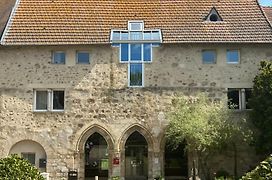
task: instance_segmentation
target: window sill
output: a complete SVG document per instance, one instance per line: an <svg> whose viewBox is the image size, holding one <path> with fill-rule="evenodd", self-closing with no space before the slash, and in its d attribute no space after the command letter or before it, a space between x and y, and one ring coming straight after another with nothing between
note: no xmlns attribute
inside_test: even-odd
<svg viewBox="0 0 272 180"><path fill-rule="evenodd" d="M251 109L232 109L234 110L230 109L228 109L235 113L249 112L253 110Z"/></svg>
<svg viewBox="0 0 272 180"><path fill-rule="evenodd" d="M49 110L51 111L47 110L33 110L33 113L63 113L66 111L62 110Z"/></svg>

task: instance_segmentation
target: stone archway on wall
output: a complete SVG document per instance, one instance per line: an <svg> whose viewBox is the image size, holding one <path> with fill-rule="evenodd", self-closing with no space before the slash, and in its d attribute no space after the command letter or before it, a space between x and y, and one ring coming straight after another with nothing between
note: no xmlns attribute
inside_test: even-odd
<svg viewBox="0 0 272 180"><path fill-rule="evenodd" d="M145 139L147 143L148 147L148 179L151 179L153 175L153 171L152 167L154 154L154 141L152 136L150 132L144 127L140 125L136 124L134 124L125 130L119 142L119 146L121 161L121 177L125 177L126 172L125 163L125 146L128 139L133 133L137 132L142 135Z"/></svg>
<svg viewBox="0 0 272 180"><path fill-rule="evenodd" d="M170 149L166 147L167 145L167 141L165 137L165 136L164 132L160 137L161 141L160 140L160 145L161 153L160 151L161 163L162 176L166 178L164 179L170 178L174 179L175 177L168 177L169 173L165 172L167 171L166 168L167 164L166 163L167 159L169 157L169 153L170 152L168 152L166 152ZM179 179L184 178L184 179L188 179L190 175L191 172L190 171L191 168L189 167L192 167L191 160L192 157L191 152L187 152L184 154L184 158L186 158L186 161L187 167L184 167L182 168L184 171L182 175L185 177L180 177L175 175L178 180ZM180 149L184 147L179 147L171 153L175 154L178 150L179 151L181 152L178 154L182 154L184 152ZM181 170L181 169L177 169L174 173L182 171ZM181 157L180 155L176 156L177 157ZM183 143L182 143L181 146L185 144ZM168 155L168 157L167 157L167 153L168 153ZM179 172L178 174L180 175ZM171 158L171 155L170 156Z"/></svg>
<svg viewBox="0 0 272 180"><path fill-rule="evenodd" d="M13 154L17 154L22 157L28 160L32 165L36 167L42 172L46 172L46 169L47 155L42 145L35 141L29 140L23 140L16 143L10 148L9 155Z"/></svg>
<svg viewBox="0 0 272 180"><path fill-rule="evenodd" d="M112 160L114 149L114 141L111 135L106 129L101 126L97 125L93 125L88 128L84 130L79 138L79 139L76 146L77 151L77 155L76 160L78 163L79 179L84 179L85 177L85 145L89 137L90 137L94 134L97 133L102 136L105 140L108 146L108 161L109 159L108 168L108 177L111 177L112 175Z"/></svg>

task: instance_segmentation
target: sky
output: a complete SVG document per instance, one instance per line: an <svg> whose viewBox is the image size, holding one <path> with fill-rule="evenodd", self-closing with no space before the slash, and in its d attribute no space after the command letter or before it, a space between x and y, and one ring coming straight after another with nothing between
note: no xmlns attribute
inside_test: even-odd
<svg viewBox="0 0 272 180"><path fill-rule="evenodd" d="M260 4L263 6L272 6L272 0L259 0Z"/></svg>

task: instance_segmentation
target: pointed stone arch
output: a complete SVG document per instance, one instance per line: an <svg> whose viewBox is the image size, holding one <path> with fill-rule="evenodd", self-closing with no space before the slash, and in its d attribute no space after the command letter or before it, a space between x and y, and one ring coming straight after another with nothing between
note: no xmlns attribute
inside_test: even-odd
<svg viewBox="0 0 272 180"><path fill-rule="evenodd" d="M76 160L78 163L79 179L84 179L85 175L84 176L85 170L85 153L84 148L85 144L89 137L95 133L97 133L101 135L105 140L106 141L108 146L108 150L109 156L108 155L109 160L109 164L108 173L109 179L112 175L112 161L114 149L114 140L112 137L112 136L109 131L108 131L103 127L99 125L95 124L90 126L81 132L81 135L80 135L76 144L76 152L77 150Z"/></svg>
<svg viewBox="0 0 272 180"><path fill-rule="evenodd" d="M118 147L120 151L121 163L121 177L125 177L125 145L128 138L135 132L137 132L141 134L145 139L148 145L148 179L152 179L153 174L153 170L152 166L154 157L154 140L152 134L143 126L138 124L134 124L130 126L123 132L123 133L119 141Z"/></svg>

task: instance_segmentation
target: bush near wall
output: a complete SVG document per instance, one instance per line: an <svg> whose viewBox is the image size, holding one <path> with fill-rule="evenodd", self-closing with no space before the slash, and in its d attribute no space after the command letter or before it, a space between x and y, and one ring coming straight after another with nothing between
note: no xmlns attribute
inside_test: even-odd
<svg viewBox="0 0 272 180"><path fill-rule="evenodd" d="M26 160L22 158L17 155L11 155L11 156L1 159L0 160L0 179L3 180L44 180L44 179L40 174L40 173L36 167L35 167Z"/></svg>
<svg viewBox="0 0 272 180"><path fill-rule="evenodd" d="M243 175L242 180L271 180L272 178L272 153L268 158L261 162L255 169L250 172L248 172L244 177Z"/></svg>

